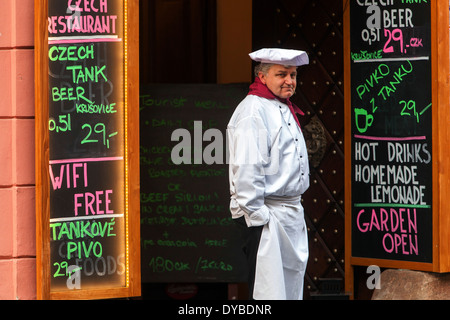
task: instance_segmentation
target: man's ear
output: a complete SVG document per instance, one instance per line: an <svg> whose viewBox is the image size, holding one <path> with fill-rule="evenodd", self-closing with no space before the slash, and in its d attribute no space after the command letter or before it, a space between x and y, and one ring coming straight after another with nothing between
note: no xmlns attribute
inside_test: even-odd
<svg viewBox="0 0 450 320"><path fill-rule="evenodd" d="M266 76L262 73L264 72L260 72L258 73L258 77L264 85L265 83L266 85Z"/></svg>

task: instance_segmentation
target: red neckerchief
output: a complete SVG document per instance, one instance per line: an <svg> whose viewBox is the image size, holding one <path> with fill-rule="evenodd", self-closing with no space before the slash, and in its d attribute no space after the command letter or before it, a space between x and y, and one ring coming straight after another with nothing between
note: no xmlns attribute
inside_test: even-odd
<svg viewBox="0 0 450 320"><path fill-rule="evenodd" d="M254 83L250 85L249 90L250 88L248 95L253 95L261 97L268 99L276 99L283 103L287 105L292 113L299 127L301 128L300 123L295 113L297 113L303 116L304 112L298 107L294 104L288 99L283 99L278 97L270 91L266 85L262 83L258 76L257 78L256 76Z"/></svg>

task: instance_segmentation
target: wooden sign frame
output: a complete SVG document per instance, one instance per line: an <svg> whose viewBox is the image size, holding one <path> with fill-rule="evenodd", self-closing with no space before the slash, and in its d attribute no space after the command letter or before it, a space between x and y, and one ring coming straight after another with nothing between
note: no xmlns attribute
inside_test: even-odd
<svg viewBox="0 0 450 320"><path fill-rule="evenodd" d="M49 128L49 56L48 33L48 0L35 0L35 102L35 150L36 182L36 243L37 299L96 299L117 298L139 296L141 291L140 262L140 191L139 162L139 18L139 0L124 0L124 78L124 95L125 99L124 126L125 145L124 150L124 164L125 179L124 183L125 205L125 224L124 237L126 242L125 246L126 282L124 286L116 287L105 287L89 289L79 289L58 291L51 289L50 233L50 191L49 160L50 149Z"/></svg>
<svg viewBox="0 0 450 320"><path fill-rule="evenodd" d="M383 268L407 269L441 273L450 272L450 217L448 213L450 209L448 198L450 191L450 161L448 157L448 147L450 140L449 124L450 120L449 85L449 3L444 1L431 1L431 29L432 103L432 139L433 143L432 156L432 187L433 191L432 198L432 262L428 263L355 257L352 253L352 176L352 132L351 69L351 52L350 41L351 37L350 10L350 1L356 0L343 0L344 12L344 62L345 122L345 179L346 183L345 192L345 268L346 272L345 285L347 292L353 294L354 266L369 266L373 265Z"/></svg>

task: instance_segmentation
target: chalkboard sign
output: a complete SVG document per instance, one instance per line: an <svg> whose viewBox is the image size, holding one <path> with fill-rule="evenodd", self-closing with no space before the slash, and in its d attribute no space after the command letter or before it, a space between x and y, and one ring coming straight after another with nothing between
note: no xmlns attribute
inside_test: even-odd
<svg viewBox="0 0 450 320"><path fill-rule="evenodd" d="M130 287L130 244L128 232L130 226L129 169L130 156L129 121L131 104L128 99L128 61L127 16L128 2L122 0L86 1L70 1L48 0L47 38L48 80L48 145L49 221L43 221L44 227L49 229L50 292L70 292L80 290L126 288Z"/></svg>
<svg viewBox="0 0 450 320"><path fill-rule="evenodd" d="M353 257L433 263L433 215L432 120L431 16L430 1L362 1L350 0L351 104L351 252Z"/></svg>
<svg viewBox="0 0 450 320"><path fill-rule="evenodd" d="M230 197L228 175L226 139L226 126L235 108L248 92L248 84L231 84L227 85L205 84L172 84L168 85L141 85L140 103L141 159L141 223L142 281L147 283L156 282L245 282L245 261L240 249L241 245L238 232L229 212L229 203Z"/></svg>

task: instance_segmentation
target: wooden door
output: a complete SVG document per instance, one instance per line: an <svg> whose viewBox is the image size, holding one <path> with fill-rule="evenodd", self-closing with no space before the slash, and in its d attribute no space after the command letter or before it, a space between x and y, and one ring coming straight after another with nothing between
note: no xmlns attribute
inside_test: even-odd
<svg viewBox="0 0 450 320"><path fill-rule="evenodd" d="M344 279L344 109L343 84L343 6L341 0L255 0L253 4L253 49L257 50L264 47L277 47L304 50L308 52L310 59L310 65L299 69L297 94L291 99L307 114L301 120L309 151L311 174L311 185L303 198L309 234L310 255L305 282L305 299L309 298L311 293L319 290L320 278L337 278Z"/></svg>

